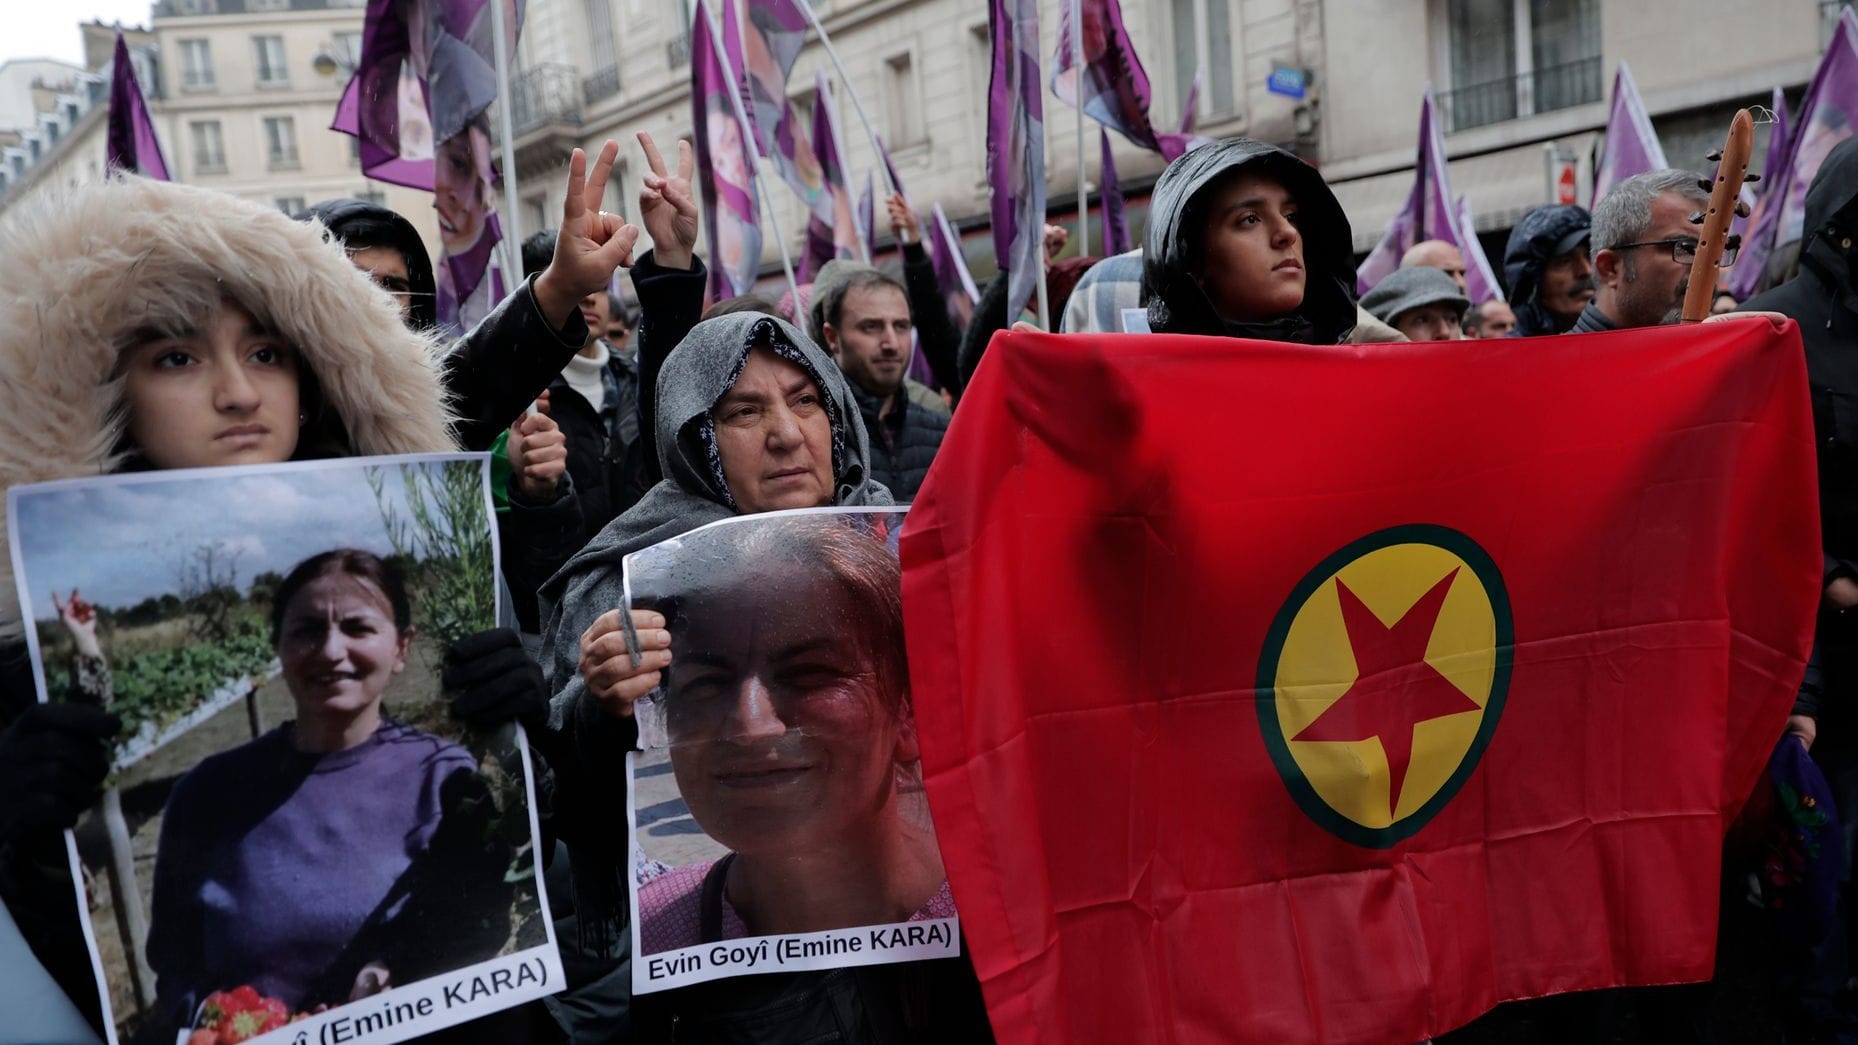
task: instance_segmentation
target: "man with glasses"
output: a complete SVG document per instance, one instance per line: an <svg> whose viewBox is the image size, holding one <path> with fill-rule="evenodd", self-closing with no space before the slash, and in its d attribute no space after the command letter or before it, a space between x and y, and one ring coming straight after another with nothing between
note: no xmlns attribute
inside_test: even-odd
<svg viewBox="0 0 1858 1045"><path fill-rule="evenodd" d="M1654 326L1676 321L1688 288L1688 279L1698 244L1699 227L1690 221L1691 214L1708 208L1709 194L1700 186L1704 176L1692 171L1669 169L1640 174L1621 182L1594 207L1591 232L1595 293L1569 332L1580 333ZM1733 262L1737 247L1733 238L1720 261L1725 268Z"/></svg>

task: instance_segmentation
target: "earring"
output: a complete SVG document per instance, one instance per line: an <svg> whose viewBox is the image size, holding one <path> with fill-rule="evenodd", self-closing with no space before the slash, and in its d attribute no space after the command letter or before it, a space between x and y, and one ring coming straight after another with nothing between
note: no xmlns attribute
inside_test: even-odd
<svg viewBox="0 0 1858 1045"><path fill-rule="evenodd" d="M299 417L299 426L302 427L306 426L308 418L307 412L300 412Z"/></svg>

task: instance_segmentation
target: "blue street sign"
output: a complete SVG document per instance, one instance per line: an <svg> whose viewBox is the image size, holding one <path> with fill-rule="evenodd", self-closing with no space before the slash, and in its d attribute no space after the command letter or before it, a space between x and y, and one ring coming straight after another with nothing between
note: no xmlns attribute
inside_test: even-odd
<svg viewBox="0 0 1858 1045"><path fill-rule="evenodd" d="M1286 66L1276 66L1267 80L1266 88L1269 92L1295 99L1304 99L1306 92L1306 80L1304 70Z"/></svg>

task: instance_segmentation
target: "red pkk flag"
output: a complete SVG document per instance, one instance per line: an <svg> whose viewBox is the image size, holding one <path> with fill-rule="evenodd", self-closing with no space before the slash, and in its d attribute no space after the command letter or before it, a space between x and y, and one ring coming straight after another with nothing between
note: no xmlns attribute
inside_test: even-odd
<svg viewBox="0 0 1858 1045"><path fill-rule="evenodd" d="M1664 151L1626 63L1622 61L1617 69L1607 127L1596 166L1592 198L1596 205L1619 182L1636 175L1669 168Z"/></svg>
<svg viewBox="0 0 1858 1045"><path fill-rule="evenodd" d="M990 0L990 40L992 53L988 127L988 171L992 192L992 227L998 264L1009 271L1007 316L1017 317L1037 293L1043 274L1042 245L1046 207L1042 95L1038 51L1038 0Z"/></svg>
<svg viewBox="0 0 1858 1045"><path fill-rule="evenodd" d="M932 208L934 228L930 238L931 259L939 283L948 302L949 313L959 319L959 325L964 328L971 321L973 310L980 300L980 293L968 267L960 239L938 201Z"/></svg>
<svg viewBox="0 0 1858 1045"><path fill-rule="evenodd" d="M1131 249L1125 210L1125 203L1114 161L1111 141L1106 130L1100 130L1101 146L1101 190L1102 239L1105 257L1123 253Z"/></svg>
<svg viewBox="0 0 1858 1045"><path fill-rule="evenodd" d="M123 33L119 30L116 37L108 115L106 143L107 163L110 169L136 173L155 180L168 181L170 177L146 104L146 100L137 80L130 54Z"/></svg>
<svg viewBox="0 0 1858 1045"><path fill-rule="evenodd" d="M997 334L906 522L901 545L908 654L929 808L999 1042L1139 1042L1169 1045L1417 1042L1464 1024L1503 1000L1598 988L1705 980L1713 974L1723 837L1782 733L1809 654L1821 578L1812 419L1798 329L1754 321L1505 342L1316 346L1176 336Z"/></svg>
<svg viewBox="0 0 1858 1045"><path fill-rule="evenodd" d="M760 273L761 241L752 136L740 117L739 81L714 45L706 0L697 0L692 33L692 92L695 150L710 257L710 299L714 301L749 293Z"/></svg>
<svg viewBox="0 0 1858 1045"><path fill-rule="evenodd" d="M1357 293L1364 294L1383 278L1398 268L1405 252L1419 242L1435 239L1446 241L1464 251L1471 232L1459 228L1459 208L1452 195L1442 134L1436 117L1433 91L1428 83L1422 98L1413 187L1406 202L1388 225L1380 241L1358 268ZM1504 296L1499 283L1488 281L1475 269L1467 269L1467 292L1474 305Z"/></svg>
<svg viewBox="0 0 1858 1045"><path fill-rule="evenodd" d="M1842 5L1833 38L1804 94L1788 143L1785 162L1761 172L1763 179L1760 211L1750 219L1750 229L1730 275L1730 291L1740 300L1752 295L1763 274L1768 256L1781 245L1803 239L1805 195L1823 160L1832 148L1852 134L1858 118L1858 13Z"/></svg>

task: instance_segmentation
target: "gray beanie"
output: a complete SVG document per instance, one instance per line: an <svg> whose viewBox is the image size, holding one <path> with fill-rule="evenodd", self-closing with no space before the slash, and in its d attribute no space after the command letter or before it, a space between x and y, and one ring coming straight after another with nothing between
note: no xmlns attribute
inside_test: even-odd
<svg viewBox="0 0 1858 1045"><path fill-rule="evenodd" d="M1451 277L1441 270L1428 267L1410 267L1399 269L1385 277L1361 298L1361 306L1382 322L1392 325L1398 316L1405 312L1423 306L1442 303L1452 305L1462 314L1469 308L1470 302Z"/></svg>

